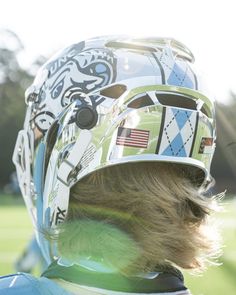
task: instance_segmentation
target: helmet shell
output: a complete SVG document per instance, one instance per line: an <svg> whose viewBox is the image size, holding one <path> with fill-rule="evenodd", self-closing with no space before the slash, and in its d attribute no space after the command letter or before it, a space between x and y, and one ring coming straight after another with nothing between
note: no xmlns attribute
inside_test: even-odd
<svg viewBox="0 0 236 295"><path fill-rule="evenodd" d="M82 178L96 170L109 166L132 162L160 162L176 163L182 165L194 175L200 175L198 181L202 184L210 181L210 167L215 147L215 125L214 102L202 88L200 79L192 66L194 58L189 49L176 40L165 38L150 38L140 39L112 36L91 39L68 47L49 60L41 69L33 84L26 92L26 100L28 107L24 128L19 134L13 158L16 165L20 186L28 208L37 228L48 227L54 229L66 218L69 201L70 188ZM56 256L55 252L40 233L37 234L46 258L51 261L50 253Z"/></svg>

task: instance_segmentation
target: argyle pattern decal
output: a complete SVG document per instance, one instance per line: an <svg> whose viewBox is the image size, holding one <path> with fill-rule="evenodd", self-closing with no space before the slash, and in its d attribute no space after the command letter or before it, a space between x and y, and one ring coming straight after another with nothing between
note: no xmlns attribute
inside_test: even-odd
<svg viewBox="0 0 236 295"><path fill-rule="evenodd" d="M159 154L166 156L186 157L190 156L195 130L197 122L197 111L192 111L174 108L167 107L166 110L165 119L163 129L162 138L160 144L159 150Z"/></svg>
<svg viewBox="0 0 236 295"><path fill-rule="evenodd" d="M194 78L191 76L193 76L188 67L186 63L184 71L176 62L173 67L169 77L167 81L169 85L173 85L185 87L192 89L194 89L194 83L192 79L190 78Z"/></svg>

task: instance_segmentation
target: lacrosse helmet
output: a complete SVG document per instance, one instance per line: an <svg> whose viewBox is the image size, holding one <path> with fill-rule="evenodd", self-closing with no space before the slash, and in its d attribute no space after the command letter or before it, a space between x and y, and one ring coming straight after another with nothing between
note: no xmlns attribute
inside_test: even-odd
<svg viewBox="0 0 236 295"><path fill-rule="evenodd" d="M27 110L23 129L19 133L13 157L17 172L21 190L37 231L39 243L48 262L52 261L56 255L54 249L39 232L41 228L57 229L59 224L65 220L67 214L71 187L87 175L99 169L124 163L139 162L160 162L175 163L181 165L198 177L198 185L204 185L211 180L210 167L215 147L215 125L214 102L205 91L199 77L193 67L194 56L186 46L176 40L168 38L132 38L124 36L111 36L91 39L71 46L63 50L49 60L40 70L34 82L26 91Z"/></svg>

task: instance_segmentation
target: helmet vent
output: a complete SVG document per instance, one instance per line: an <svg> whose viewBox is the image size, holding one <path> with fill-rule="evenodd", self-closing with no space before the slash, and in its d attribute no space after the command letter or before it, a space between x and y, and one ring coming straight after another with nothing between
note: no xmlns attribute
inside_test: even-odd
<svg viewBox="0 0 236 295"><path fill-rule="evenodd" d="M149 96L149 94L148 96L147 94L132 100L127 106L127 107L136 109L152 105L154 105L153 101L152 100Z"/></svg>
<svg viewBox="0 0 236 295"><path fill-rule="evenodd" d="M124 85L120 84L118 84L102 89L100 92L101 95L107 97L114 99L118 99L127 89L128 88Z"/></svg>
<svg viewBox="0 0 236 295"><path fill-rule="evenodd" d="M208 117L212 118L212 113L211 112L207 110L207 108L206 104L203 104L202 109L201 107L201 112L207 116Z"/></svg>
<svg viewBox="0 0 236 295"><path fill-rule="evenodd" d="M195 100L185 96L169 93L157 93L156 96L158 100L162 105L169 106L184 108L188 109L197 110L197 105Z"/></svg>

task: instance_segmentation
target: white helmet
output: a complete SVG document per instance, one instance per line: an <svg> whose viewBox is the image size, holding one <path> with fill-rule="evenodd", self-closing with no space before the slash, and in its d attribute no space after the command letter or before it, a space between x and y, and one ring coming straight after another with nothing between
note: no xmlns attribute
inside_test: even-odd
<svg viewBox="0 0 236 295"><path fill-rule="evenodd" d="M39 232L41 228L57 229L59 223L63 222L67 216L70 188L82 178L94 171L108 166L131 162L169 162L181 164L189 171L189 176L194 175L199 185L210 182L210 166L215 146L215 125L214 104L201 87L200 79L192 69L193 55L185 46L176 40L165 38L150 38L142 39L112 36L92 39L70 46L51 59L42 67L33 84L26 92L26 102L28 106L23 130L19 132L13 158L15 164L22 193L35 225L38 230L38 236L45 258L50 262L56 254L54 250Z"/></svg>

